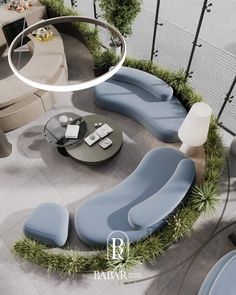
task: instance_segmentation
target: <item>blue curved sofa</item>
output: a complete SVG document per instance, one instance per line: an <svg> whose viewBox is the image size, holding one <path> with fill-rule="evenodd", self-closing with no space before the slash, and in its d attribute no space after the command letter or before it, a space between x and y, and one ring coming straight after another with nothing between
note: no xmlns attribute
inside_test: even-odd
<svg viewBox="0 0 236 295"><path fill-rule="evenodd" d="M224 294L231 295L235 295L236 293L236 282L235 278L236 268L236 250L232 250L234 251L229 252L218 261L209 272L206 277L198 293L198 295L220 295Z"/></svg>
<svg viewBox="0 0 236 295"><path fill-rule="evenodd" d="M174 95L173 97L173 90L167 83L153 75L140 70L127 67L122 67L112 78L107 81L95 86L95 103L102 108L123 114L132 118L144 126L157 138L164 142L170 142L170 143L179 141L178 134L178 130L184 119L187 113L184 107Z"/></svg>
<svg viewBox="0 0 236 295"><path fill-rule="evenodd" d="M107 239L110 233L117 230L124 232L127 234L131 243L142 239L149 235L162 226L166 219L184 199L194 182L195 178L195 164L177 149L166 147L154 149L148 152L133 173L120 183L113 188L97 195L81 204L75 216L75 225L76 231L80 239L88 245L93 247L106 245Z"/></svg>

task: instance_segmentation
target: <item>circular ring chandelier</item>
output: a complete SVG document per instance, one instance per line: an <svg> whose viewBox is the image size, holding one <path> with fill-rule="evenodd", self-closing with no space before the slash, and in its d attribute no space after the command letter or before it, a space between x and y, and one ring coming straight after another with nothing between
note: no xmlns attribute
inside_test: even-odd
<svg viewBox="0 0 236 295"><path fill-rule="evenodd" d="M105 81L113 76L121 67L125 59L126 55L126 43L124 38L118 30L113 26L105 22L100 20L87 17L77 16L62 16L40 21L30 26L22 31L12 42L9 48L8 57L8 61L11 69L16 76L23 82L35 88L36 88L48 91L59 92L64 92L77 91L89 88L99 84ZM69 22L75 22L83 22L100 26L109 30L114 36L120 40L121 46L121 53L119 62L108 72L98 77L91 80L72 85L52 85L40 83L29 79L24 76L17 70L12 61L12 57L14 50L22 39L29 34L41 27L60 23Z"/></svg>

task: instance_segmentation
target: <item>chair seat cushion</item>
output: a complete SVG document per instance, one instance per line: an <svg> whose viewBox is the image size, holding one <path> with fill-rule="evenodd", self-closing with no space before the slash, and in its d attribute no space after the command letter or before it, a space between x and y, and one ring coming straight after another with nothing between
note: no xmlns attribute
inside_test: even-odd
<svg viewBox="0 0 236 295"><path fill-rule="evenodd" d="M24 234L28 237L50 245L63 246L66 241L68 236L69 216L68 210L64 207L58 204L54 203L45 203L40 205L32 211L31 215L27 218L24 224L23 228Z"/></svg>

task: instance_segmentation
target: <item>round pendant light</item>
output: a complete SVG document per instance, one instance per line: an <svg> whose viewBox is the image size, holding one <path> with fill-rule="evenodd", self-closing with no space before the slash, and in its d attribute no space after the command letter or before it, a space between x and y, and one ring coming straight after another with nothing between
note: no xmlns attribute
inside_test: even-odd
<svg viewBox="0 0 236 295"><path fill-rule="evenodd" d="M126 43L124 38L118 30L113 26L105 22L100 20L87 17L77 16L64 16L52 18L38 22L30 26L22 31L12 42L9 48L8 57L8 61L11 69L16 76L23 82L35 88L44 90L48 91L59 92L64 92L77 91L89 88L99 84L105 81L113 76L121 67L125 59L126 55ZM12 59L13 54L14 50L22 39L23 38L39 28L55 24L64 23L66 22L78 22L91 24L102 27L110 31L111 34L118 40L121 45L120 50L121 48L120 58L118 62L111 70L104 74L96 78L83 82L75 84L63 85L55 85L45 84L31 80L23 75L21 73L15 66Z"/></svg>

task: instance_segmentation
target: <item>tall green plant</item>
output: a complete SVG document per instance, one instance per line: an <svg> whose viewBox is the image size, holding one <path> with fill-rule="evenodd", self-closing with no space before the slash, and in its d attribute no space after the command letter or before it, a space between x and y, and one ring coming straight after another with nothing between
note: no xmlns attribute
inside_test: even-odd
<svg viewBox="0 0 236 295"><path fill-rule="evenodd" d="M132 34L132 24L134 20L140 11L141 9L142 0L101 0L100 4L100 8L101 8L103 12L103 16L108 23L116 27L124 37L128 36Z"/></svg>

